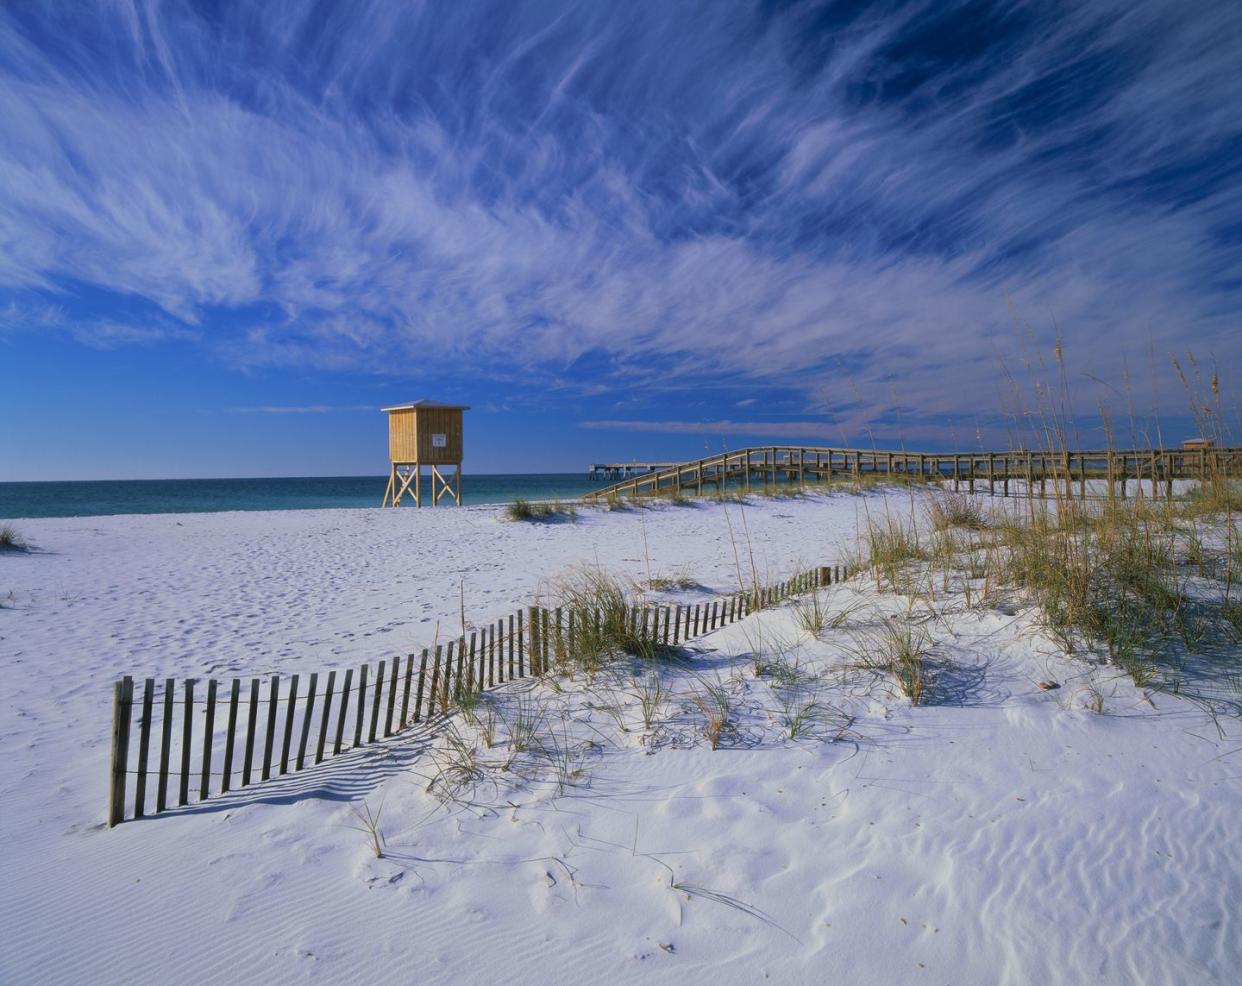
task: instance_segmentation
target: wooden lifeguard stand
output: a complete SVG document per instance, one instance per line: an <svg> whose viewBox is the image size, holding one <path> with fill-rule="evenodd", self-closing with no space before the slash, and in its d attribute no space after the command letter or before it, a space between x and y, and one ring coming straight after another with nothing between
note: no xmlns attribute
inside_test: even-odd
<svg viewBox="0 0 1242 986"><path fill-rule="evenodd" d="M451 495L457 504L461 503L461 465L463 458L463 413L470 407L425 400L383 408L389 417L390 474L382 506L398 506L405 493L411 492L416 506L421 507L421 476L423 465L431 468L432 506L436 505L442 496ZM446 466L454 466L454 471L446 476L440 469Z"/></svg>

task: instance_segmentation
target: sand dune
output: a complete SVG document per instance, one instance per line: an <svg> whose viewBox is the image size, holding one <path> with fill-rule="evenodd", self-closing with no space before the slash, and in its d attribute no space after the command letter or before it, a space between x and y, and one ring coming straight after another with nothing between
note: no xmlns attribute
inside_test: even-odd
<svg viewBox="0 0 1242 986"><path fill-rule="evenodd" d="M644 726L638 700L648 669L624 663L595 677L501 688L478 712L495 714L496 745L480 741L480 721L404 736L281 780L171 814L104 829L110 683L120 674L216 677L313 671L405 653L458 621L461 584L470 619L496 618L527 602L575 565L596 563L633 578L684 572L704 585L667 598L736 589L738 565L725 516L744 540L738 506L703 505L636 512L582 511L578 524L503 524L496 508L384 513L374 510L91 518L23 522L39 553L0 558L0 663L7 689L0 738L0 835L7 892L0 904L0 981L250 982L276 978L336 982L711 982L1227 983L1242 965L1242 742L1233 719L1222 737L1201 710L1175 696L1146 694L1110 666L1061 656L1029 609L963 610L925 623L943 665L932 704L917 707L851 660L851 641L909 604L861 580L830 589L823 600L847 625L812 638L788 606L760 613L697 642L689 665L659 671L667 696L654 726ZM768 579L843 558L866 512L916 510L908 493L751 503L744 514L756 568ZM727 693L732 719L717 750L709 749L697 703L710 687ZM516 755L504 740L519 715L536 716L544 754ZM754 670L754 652L776 646L803 685ZM386 855L374 858L354 810L380 810ZM806 732L790 736L790 702L819 703ZM474 749L470 773L456 779L452 735ZM1088 711L1087 688L1104 696L1107 715Z"/></svg>

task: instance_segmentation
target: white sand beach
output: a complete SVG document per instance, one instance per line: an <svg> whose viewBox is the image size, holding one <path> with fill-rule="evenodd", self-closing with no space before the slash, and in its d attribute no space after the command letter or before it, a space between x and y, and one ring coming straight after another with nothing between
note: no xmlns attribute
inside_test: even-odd
<svg viewBox="0 0 1242 986"><path fill-rule="evenodd" d="M319 671L400 656L457 631L463 600L468 621L494 620L545 596L576 566L595 565L629 578L676 577L699 584L660 595L679 602L737 589L739 576L770 581L847 558L868 515L920 516L917 494L880 492L620 511L580 509L576 523L505 523L500 509L342 510L101 517L21 521L35 552L0 554L0 667L5 685L0 733L0 839L6 892L0 902L0 982L640 983L1228 983L1242 968L1242 728L1180 696L1147 692L1107 662L1063 654L1030 608L1010 599L990 608L945 606L921 621L940 666L930 701L920 707L850 661L851 633L915 605L862 577L825 590L822 601L842 625L812 636L787 603L695 641L688 665L658 671L665 694L649 727L640 706L649 671L628 662L587 678L518 681L488 696L501 741L485 744L481 719L407 733L292 776L156 817L105 827L112 682L121 675L222 678ZM815 685L804 729L790 729L788 691L754 669L754 654L768 648ZM696 703L713 687L727 695L734 717L717 750L704 739ZM502 736L520 713L536 710L551 756L516 756ZM385 853L376 859L356 811L379 812ZM467 771L453 740L471 748Z"/></svg>

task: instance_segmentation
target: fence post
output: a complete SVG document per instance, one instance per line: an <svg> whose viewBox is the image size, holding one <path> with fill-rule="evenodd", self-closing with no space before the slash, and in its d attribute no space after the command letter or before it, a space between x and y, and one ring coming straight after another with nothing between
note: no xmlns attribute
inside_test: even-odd
<svg viewBox="0 0 1242 986"><path fill-rule="evenodd" d="M134 818L141 818L145 811L145 794L148 764L150 735L152 722L153 696L155 684L154 679L146 678L144 684L144 689L140 725L138 768L136 783Z"/></svg>
<svg viewBox="0 0 1242 986"><path fill-rule="evenodd" d="M210 788L210 767L212 755L215 710L217 691L217 681L209 678L204 728L203 748L200 781L200 801L209 798Z"/></svg>
<svg viewBox="0 0 1242 986"><path fill-rule="evenodd" d="M189 795L190 765L192 738L193 712L193 697L194 679L186 679L183 684L184 690L183 731L181 755L181 766L178 805L183 806L188 805Z"/></svg>
<svg viewBox="0 0 1242 986"><path fill-rule="evenodd" d="M414 722L419 722L421 719L421 713L424 690L426 669L428 658L428 649L424 648L421 655L414 707Z"/></svg>
<svg viewBox="0 0 1242 986"><path fill-rule="evenodd" d="M541 652L540 639L540 612L537 606L529 606L527 612L527 623L529 632L527 668L530 674L537 675L539 658Z"/></svg>
<svg viewBox="0 0 1242 986"><path fill-rule="evenodd" d="M321 763L325 756L325 749L329 726L336 673L335 670L329 672L321 714L319 735L316 749L315 764Z"/></svg>
<svg viewBox="0 0 1242 986"><path fill-rule="evenodd" d="M131 677L126 676L114 684L114 697L108 825L113 827L123 821L129 736L132 707L133 684Z"/></svg>

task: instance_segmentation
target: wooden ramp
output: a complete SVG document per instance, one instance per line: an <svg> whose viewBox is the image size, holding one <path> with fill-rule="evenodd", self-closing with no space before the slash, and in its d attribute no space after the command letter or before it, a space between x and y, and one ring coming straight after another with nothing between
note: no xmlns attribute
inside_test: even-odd
<svg viewBox="0 0 1242 986"><path fill-rule="evenodd" d="M749 448L689 461L626 479L583 496L587 502L628 496L673 496L722 492L729 488L745 493L782 486L819 484L841 479L885 478L894 481L952 481L954 489L1003 495L1044 496L1056 493L1086 498L1089 482L1104 481L1105 490L1094 495L1127 497L1131 480L1151 482L1149 495L1158 490L1171 497L1173 480L1242 475L1242 448L1197 448L1069 451L919 452L801 446L769 446Z"/></svg>

